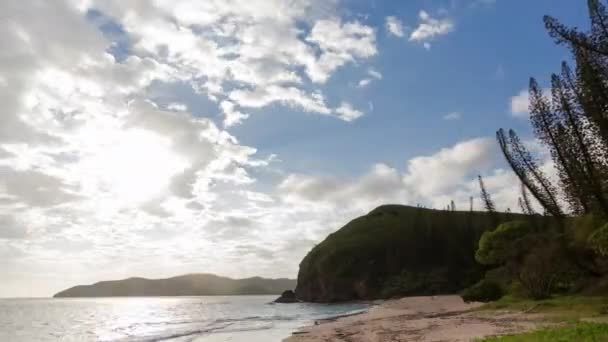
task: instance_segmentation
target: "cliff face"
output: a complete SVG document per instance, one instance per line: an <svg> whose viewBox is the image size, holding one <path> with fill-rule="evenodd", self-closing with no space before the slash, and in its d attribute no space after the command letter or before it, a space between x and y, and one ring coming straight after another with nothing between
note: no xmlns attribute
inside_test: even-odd
<svg viewBox="0 0 608 342"><path fill-rule="evenodd" d="M475 262L474 255L479 238L485 230L496 228L496 223L523 218L516 214L498 214L494 217L484 212L466 212L435 210L394 205L380 206L368 214L352 221L328 237L309 252L300 264L296 294L299 300L314 302L331 302L352 300L385 298L397 296L454 293L478 281L483 276L484 268Z"/></svg>
<svg viewBox="0 0 608 342"><path fill-rule="evenodd" d="M286 279L268 279L257 277L242 279L234 279L208 274L192 274L164 279L131 278L122 280L98 282L92 285L79 285L57 293L53 297L102 297L125 296L187 296L210 295L243 295L266 294L279 294L288 289L294 289L296 280Z"/></svg>

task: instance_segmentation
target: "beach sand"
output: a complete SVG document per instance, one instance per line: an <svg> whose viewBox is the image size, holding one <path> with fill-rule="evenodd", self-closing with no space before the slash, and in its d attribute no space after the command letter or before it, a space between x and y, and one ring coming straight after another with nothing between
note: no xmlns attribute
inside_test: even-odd
<svg viewBox="0 0 608 342"><path fill-rule="evenodd" d="M430 296L426 297L411 297L395 300L390 300L371 308L365 313L318 322L313 326L302 328L283 342L322 342L346 341L350 342L435 341L471 341L483 337L516 333L531 330L547 324L542 319L542 315L517 312L492 312L468 311L482 305L478 303L465 304L459 296Z"/></svg>

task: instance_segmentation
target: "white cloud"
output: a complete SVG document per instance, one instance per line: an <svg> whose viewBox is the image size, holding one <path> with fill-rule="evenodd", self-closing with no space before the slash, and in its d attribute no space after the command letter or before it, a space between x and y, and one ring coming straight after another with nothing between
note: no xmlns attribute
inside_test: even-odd
<svg viewBox="0 0 608 342"><path fill-rule="evenodd" d="M339 117L343 120L348 122L353 121L360 117L364 115L364 113L363 112L353 108L351 104L344 102L343 101L339 107L335 109L335 111Z"/></svg>
<svg viewBox="0 0 608 342"><path fill-rule="evenodd" d="M399 203L413 205L419 204L430 208L443 208L453 199L459 209L468 209L470 196L475 198L475 210L482 210L479 200L479 186L477 180L477 174L483 174L486 185L500 211L510 209L517 212L518 182L516 177L511 171L497 167L498 148L492 138L479 138L461 142L432 154L414 157L407 162L407 167L402 171L384 164L376 164L367 172L357 177L348 179L328 176L318 176L298 174L290 174L278 186L279 195L287 202L303 206L310 206L315 212L320 213L325 211L339 213L350 219L354 216L363 214L378 205L390 203Z"/></svg>
<svg viewBox="0 0 608 342"><path fill-rule="evenodd" d="M229 98L236 103L243 107L256 108L264 107L276 102L309 112L315 112L325 114L330 114L331 110L326 106L324 96L320 93L308 93L295 87L270 86L263 88L257 88L254 90L235 90L230 93Z"/></svg>
<svg viewBox="0 0 608 342"><path fill-rule="evenodd" d="M220 103L220 106L225 116L224 121L224 126L229 127L240 123L250 116L241 112L235 109L235 104L230 101L225 100Z"/></svg>
<svg viewBox="0 0 608 342"><path fill-rule="evenodd" d="M529 112L529 94L527 90L523 90L517 95L512 97L510 101L511 114L514 116L523 117L527 116Z"/></svg>
<svg viewBox="0 0 608 342"><path fill-rule="evenodd" d="M356 85L360 88L363 88L368 86L370 84L375 80L381 80L384 76L379 72L373 69L369 69L367 73L369 77L360 80L358 84Z"/></svg>
<svg viewBox="0 0 608 342"><path fill-rule="evenodd" d="M176 102L168 104L167 109L174 111L187 111L188 109L187 105L180 103L174 103Z"/></svg>
<svg viewBox="0 0 608 342"><path fill-rule="evenodd" d="M452 187L457 186L467 177L470 177L479 172L474 170L483 170L489 168L496 160L496 144L493 139L485 138L479 138L459 143L449 148L445 148L430 156L424 156L413 158L408 161L407 171L404 177L404 183L416 189L416 193L429 198L452 189Z"/></svg>
<svg viewBox="0 0 608 342"><path fill-rule="evenodd" d="M526 118L529 116L529 94L528 90L524 89L510 99L510 107L511 115L515 117ZM544 96L548 99L552 98L551 97L551 93L550 89L543 89L542 91Z"/></svg>
<svg viewBox="0 0 608 342"><path fill-rule="evenodd" d="M403 37L405 34L402 23L399 19L394 16L389 16L387 17L386 18L385 25L388 32L393 35L399 37Z"/></svg>
<svg viewBox="0 0 608 342"><path fill-rule="evenodd" d="M369 69L368 72L369 75L374 78L379 80L383 78L383 75L381 73L374 69Z"/></svg>
<svg viewBox="0 0 608 342"><path fill-rule="evenodd" d="M377 50L375 42L375 32L373 28L362 24L357 21L343 23L339 18L331 18L317 21L305 41L318 45L322 53L315 64L308 65L308 75L314 82L321 83L325 82L331 73L346 63L371 57L377 54Z"/></svg>
<svg viewBox="0 0 608 342"><path fill-rule="evenodd" d="M425 11L420 11L419 16L420 22L419 24L410 35L409 40L412 41L426 43L425 48L430 49L428 42L436 37L450 33L454 30L454 24L452 20L448 18L439 19L433 18Z"/></svg>
<svg viewBox="0 0 608 342"><path fill-rule="evenodd" d="M462 118L462 116L460 112L452 112L443 116L443 119L446 120L451 121L458 120Z"/></svg>
<svg viewBox="0 0 608 342"><path fill-rule="evenodd" d="M358 86L359 88L363 88L368 86L372 81L371 79L367 78L359 81Z"/></svg>
<svg viewBox="0 0 608 342"><path fill-rule="evenodd" d="M139 55L152 55L173 68L175 77L191 82L196 89L220 104L230 92L223 88L239 85L235 90L248 91L252 89L270 87L295 88L302 93L308 89L306 77L314 83L325 83L336 70L346 64L369 58L377 53L374 29L355 21L345 22L336 15L333 6L317 0L305 0L287 1L282 0L254 1L237 0L230 2L216 0L201 2L185 0L176 3L165 1L135 5L120 1L91 1L92 5L116 19L121 24L132 39L135 53ZM298 22L310 22L312 27L308 33L298 27ZM275 102L290 104L290 99L279 99ZM276 96L293 93L277 92ZM306 97L313 97L314 93L307 93ZM319 15L320 7L326 10Z"/></svg>

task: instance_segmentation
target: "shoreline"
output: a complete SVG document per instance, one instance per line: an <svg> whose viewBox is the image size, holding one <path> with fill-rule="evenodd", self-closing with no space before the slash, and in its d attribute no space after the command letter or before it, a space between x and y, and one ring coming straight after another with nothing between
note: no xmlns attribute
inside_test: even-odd
<svg viewBox="0 0 608 342"><path fill-rule="evenodd" d="M293 332L291 336L283 340L283 342L305 342L338 341L361 342L367 341L380 342L401 340L432 341L448 341L463 342L485 337L525 332L547 325L542 315L519 312L497 311L487 312L473 311L483 303L464 303L458 295L446 295L444 296L432 296L410 297L385 301L377 305L372 306L364 312L349 314L316 321L312 325L301 328Z"/></svg>

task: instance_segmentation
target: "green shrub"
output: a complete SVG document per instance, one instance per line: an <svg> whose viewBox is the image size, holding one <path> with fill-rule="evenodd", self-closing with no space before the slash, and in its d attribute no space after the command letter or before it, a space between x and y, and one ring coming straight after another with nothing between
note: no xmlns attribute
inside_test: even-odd
<svg viewBox="0 0 608 342"><path fill-rule="evenodd" d="M489 265L496 265L503 264L510 260L515 259L527 250L529 245L527 237L535 230L528 221L514 221L501 224L495 230L484 232L479 242L479 246L475 256L476 259L479 263Z"/></svg>
<svg viewBox="0 0 608 342"><path fill-rule="evenodd" d="M594 252L600 256L604 257L608 257L608 224L605 224L600 228L596 230L589 236L588 241L589 246Z"/></svg>
<svg viewBox="0 0 608 342"><path fill-rule="evenodd" d="M566 263L563 259L559 244L550 244L534 248L531 252L527 254L519 270L518 279L523 288L526 292L528 297L536 300L548 298L555 288L556 283L559 281L561 275L567 268Z"/></svg>
<svg viewBox="0 0 608 342"><path fill-rule="evenodd" d="M474 285L464 290L461 295L462 299L466 302L489 302L497 300L501 298L504 294L503 290L498 283L491 281L486 280L482 280Z"/></svg>
<svg viewBox="0 0 608 342"><path fill-rule="evenodd" d="M587 247L589 237L592 233L605 224L605 223L601 216L596 214L591 213L586 215L569 218L566 222L565 229L568 240L573 247L583 248Z"/></svg>

